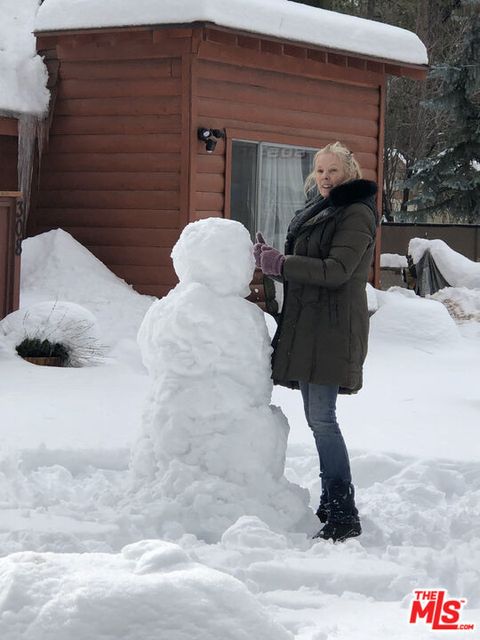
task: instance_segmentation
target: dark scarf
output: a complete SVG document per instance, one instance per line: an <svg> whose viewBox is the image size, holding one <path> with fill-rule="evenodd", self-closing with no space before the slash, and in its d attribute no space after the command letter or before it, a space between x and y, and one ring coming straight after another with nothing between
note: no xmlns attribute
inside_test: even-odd
<svg viewBox="0 0 480 640"><path fill-rule="evenodd" d="M294 242L302 226L311 219L318 216L316 222L320 222L333 213L335 213L338 209L356 202L363 202L372 210L378 225L378 217L376 213L375 202L374 197L377 191L377 187L374 181L359 179L343 183L333 188L327 198L318 194L308 201L303 209L297 211L288 228L286 240L285 253L291 253Z"/></svg>

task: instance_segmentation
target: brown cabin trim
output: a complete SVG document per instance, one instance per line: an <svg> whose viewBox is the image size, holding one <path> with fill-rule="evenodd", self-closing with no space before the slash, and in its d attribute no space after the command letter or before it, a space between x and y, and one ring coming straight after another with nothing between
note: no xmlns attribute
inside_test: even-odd
<svg viewBox="0 0 480 640"><path fill-rule="evenodd" d="M283 55L270 54L250 49L243 49L239 47L228 47L207 41L203 41L198 54L199 59L207 60L240 66L298 76L306 78L332 80L359 86L374 86L380 84L383 78L383 74L367 70L360 70L336 65L328 62L322 63L315 60Z"/></svg>
<svg viewBox="0 0 480 640"><path fill-rule="evenodd" d="M199 30L194 30L192 34L191 53L183 58L188 61L189 87L189 100L187 106L189 113L189 119L182 125L183 131L188 133L188 143L187 156L184 168L188 168L189 179L188 188L188 207L182 219L184 223L182 227L194 220L196 205L197 175L198 154L197 151L200 142L197 138L198 116L198 65L197 54L201 38L201 34Z"/></svg>
<svg viewBox="0 0 480 640"><path fill-rule="evenodd" d="M181 132L180 169L180 189L179 216L180 228L184 227L188 224L192 202L192 169L190 148L192 143L192 101L193 91L192 56L189 54L183 54L181 60L181 76L182 90L180 114Z"/></svg>
<svg viewBox="0 0 480 640"><path fill-rule="evenodd" d="M428 65L421 65L356 53L346 50L331 48L293 40L286 41L278 37L225 27L208 22L195 22L173 24L117 27L89 28L63 31L37 32L37 50L51 49L59 43L59 37L77 35L93 35L120 34L126 31L133 32L152 31L152 40L154 44L162 42L162 32L168 32L168 38L191 38L196 31L203 31L204 39L217 44L250 49L261 54L270 53L295 58L306 63L312 61L376 73L393 75L415 79L424 79L428 71Z"/></svg>
<svg viewBox="0 0 480 640"><path fill-rule="evenodd" d="M18 121L16 118L8 117L0 117L0 135L5 136L11 136L18 137Z"/></svg>
<svg viewBox="0 0 480 640"><path fill-rule="evenodd" d="M48 44L55 44L56 39L60 36L65 36L89 34L95 35L109 33L139 32L146 31L160 32L166 30L172 31L172 37L190 37L192 31L197 27L203 25L203 23L193 22L191 23L177 23L158 25L116 26L118 27L110 26L91 28L81 28L65 30L41 31L33 31L38 43L44 41Z"/></svg>
<svg viewBox="0 0 480 640"><path fill-rule="evenodd" d="M21 194L16 191L0 191L0 319L19 308L21 247L24 231L24 210L20 198Z"/></svg>
<svg viewBox="0 0 480 640"><path fill-rule="evenodd" d="M225 181L224 204L224 217L231 220L231 194L232 172L232 157L233 141L235 137L235 129L226 128L225 131Z"/></svg>
<svg viewBox="0 0 480 640"><path fill-rule="evenodd" d="M394 75L413 77L418 77L418 73L422 73L420 77L424 77L428 70L428 65L421 65L414 63L408 63L387 58L376 57L372 55L357 53L351 51L291 40L287 42L283 39L265 34L247 32L210 23L203 23L206 31L215 32L213 31L235 34L241 38L246 36L260 40L259 48L250 42L247 48L278 54L282 54L303 59L312 59L321 62L345 67L350 66L360 69L370 70L375 73L386 73ZM276 43L277 47L270 52L268 43ZM240 41L236 46L246 46Z"/></svg>

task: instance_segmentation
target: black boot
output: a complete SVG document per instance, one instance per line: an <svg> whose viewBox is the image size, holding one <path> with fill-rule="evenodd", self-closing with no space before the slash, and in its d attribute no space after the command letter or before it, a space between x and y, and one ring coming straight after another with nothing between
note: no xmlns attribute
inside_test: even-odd
<svg viewBox="0 0 480 640"><path fill-rule="evenodd" d="M339 481L334 481L328 488L328 515L326 525L313 537L342 542L351 537L355 537L361 535L361 527L359 518L354 499L354 486L350 483Z"/></svg>
<svg viewBox="0 0 480 640"><path fill-rule="evenodd" d="M328 516L329 511L328 496L326 488L323 488L320 499L320 503L318 508L316 514L319 519L321 523L327 522Z"/></svg>

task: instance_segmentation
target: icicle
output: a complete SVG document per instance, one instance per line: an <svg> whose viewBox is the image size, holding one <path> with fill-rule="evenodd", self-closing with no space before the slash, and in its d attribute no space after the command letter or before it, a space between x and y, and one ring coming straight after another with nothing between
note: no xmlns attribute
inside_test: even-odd
<svg viewBox="0 0 480 640"><path fill-rule="evenodd" d="M18 187L22 194L22 198L24 209L24 222L26 223L29 208L33 170L35 145L37 130L37 125L38 117L31 115L25 114L20 116L18 123L18 162L17 166L18 172Z"/></svg>
<svg viewBox="0 0 480 640"><path fill-rule="evenodd" d="M34 115L24 114L19 117L18 124L18 160L17 164L18 178L18 187L22 194L24 222L26 224L28 217L30 206L31 193L33 173L35 161L35 153L36 143L38 143L38 159L39 163L48 138L49 126L48 120Z"/></svg>

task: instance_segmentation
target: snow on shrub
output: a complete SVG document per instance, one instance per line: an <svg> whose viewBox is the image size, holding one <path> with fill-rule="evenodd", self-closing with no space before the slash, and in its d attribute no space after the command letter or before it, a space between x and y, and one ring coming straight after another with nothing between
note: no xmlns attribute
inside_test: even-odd
<svg viewBox="0 0 480 640"><path fill-rule="evenodd" d="M103 348L98 338L98 325L93 314L78 304L60 301L45 301L16 311L10 314L0 322L0 329L4 334L7 340L22 357L29 356L59 356L65 366L84 366L96 364L101 360L103 353Z"/></svg>

